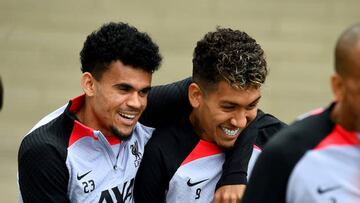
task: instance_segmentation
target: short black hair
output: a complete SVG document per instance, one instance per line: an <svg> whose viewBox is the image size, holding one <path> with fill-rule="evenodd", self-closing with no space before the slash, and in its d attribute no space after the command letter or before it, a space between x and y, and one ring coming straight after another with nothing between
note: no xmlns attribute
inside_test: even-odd
<svg viewBox="0 0 360 203"><path fill-rule="evenodd" d="M335 49L335 72L341 75L347 75L351 73L351 67L349 67L348 63L352 60L351 53L357 45L359 43L360 37L360 23L356 23L345 30L340 36L337 41Z"/></svg>
<svg viewBox="0 0 360 203"><path fill-rule="evenodd" d="M204 88L208 87L209 88L221 81L225 81L235 88L239 88L260 87L265 81L268 71L263 49L261 47L257 42L246 33L238 30L233 30L229 28L221 28L217 27L216 31L207 33L204 38L197 42L193 56L193 78L194 82L198 83Z"/></svg>
<svg viewBox="0 0 360 203"><path fill-rule="evenodd" d="M100 29L93 32L88 36L80 53L81 67L82 72L89 72L98 80L100 79L103 73L107 70L110 63L119 60L125 65L129 65L152 73L159 68L162 58L159 52L159 48L152 40L147 33L140 32L134 27L126 23L118 22L120 23L109 22L111 23L104 24Z"/></svg>

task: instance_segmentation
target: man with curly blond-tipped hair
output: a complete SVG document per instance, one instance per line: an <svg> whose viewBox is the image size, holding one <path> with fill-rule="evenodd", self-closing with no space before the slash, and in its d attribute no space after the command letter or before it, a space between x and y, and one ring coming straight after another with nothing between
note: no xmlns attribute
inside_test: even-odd
<svg viewBox="0 0 360 203"><path fill-rule="evenodd" d="M156 129L153 137L146 146L144 156L135 180L134 194L135 201L143 203L150 202L224 202L225 197L227 202L238 202L241 198L246 182L246 175L247 163L251 157L248 172L252 171L251 166L260 152L263 144L272 134L282 128L285 124L273 117L258 110L258 103L261 97L261 86L264 82L268 72L264 52L254 39L244 32L227 28L218 28L213 32L209 32L198 42L193 54L193 72L192 81L188 88L188 98L192 108L191 113L181 118L181 122ZM221 177L229 182L233 181L237 178L244 177L243 181L238 184L236 195L230 198L214 194L217 183L221 176L222 171L226 169L227 165L223 165L226 156L232 154L232 163L239 168L232 168L232 174L236 174L234 179L230 177ZM243 139L256 139L257 146L253 146L252 142L241 142L248 143L241 146L236 141ZM245 165L245 170L241 167Z"/></svg>

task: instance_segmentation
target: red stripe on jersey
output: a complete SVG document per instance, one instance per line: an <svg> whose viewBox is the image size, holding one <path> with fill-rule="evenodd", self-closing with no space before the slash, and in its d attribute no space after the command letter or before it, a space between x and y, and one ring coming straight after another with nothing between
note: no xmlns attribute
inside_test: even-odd
<svg viewBox="0 0 360 203"><path fill-rule="evenodd" d="M77 121L75 121L75 123L71 136L70 135L69 146L70 146L75 142L81 138L87 136L92 136L95 140L99 139L93 135L93 129L92 129ZM75 113L80 110L80 109L83 105L85 101L85 94L83 94L71 100L72 102L70 107L70 111L73 113ZM121 143L121 141L117 138L114 136L105 136L110 145L115 145Z"/></svg>
<svg viewBox="0 0 360 203"><path fill-rule="evenodd" d="M70 136L68 147L69 145L69 147L78 140L84 137L89 136L96 140L97 140L97 136L96 138L93 134L93 129L90 128L84 125L78 121L76 121L75 120L74 125L72 132Z"/></svg>
<svg viewBox="0 0 360 203"><path fill-rule="evenodd" d="M93 135L93 129L86 126L78 121L75 121L72 133L70 136L69 143L69 147L78 140L84 137L89 136L93 138L94 140L98 140L98 138ZM110 145L114 145L122 143L121 142L121 140L120 140L114 136L105 136Z"/></svg>
<svg viewBox="0 0 360 203"><path fill-rule="evenodd" d="M315 148L315 150L320 150L326 148L330 146L349 145L360 145L360 142L357 137L357 132L350 132L346 130L339 125L336 125L333 131L320 142Z"/></svg>
<svg viewBox="0 0 360 203"><path fill-rule="evenodd" d="M69 107L70 112L75 113L80 110L80 109L83 105L85 101L85 94L78 96L71 100L71 104L70 109Z"/></svg>
<svg viewBox="0 0 360 203"><path fill-rule="evenodd" d="M258 146L254 144L253 147L253 148L257 150L262 151L262 149Z"/></svg>
<svg viewBox="0 0 360 203"><path fill-rule="evenodd" d="M121 142L119 139L114 136L105 136L105 137L109 143L111 145L120 144Z"/></svg>
<svg viewBox="0 0 360 203"><path fill-rule="evenodd" d="M212 143L202 140L200 140L198 144L196 146L192 151L182 163L181 165L184 165L188 163L197 159L198 159L209 156L222 153L222 152L218 146L216 144Z"/></svg>

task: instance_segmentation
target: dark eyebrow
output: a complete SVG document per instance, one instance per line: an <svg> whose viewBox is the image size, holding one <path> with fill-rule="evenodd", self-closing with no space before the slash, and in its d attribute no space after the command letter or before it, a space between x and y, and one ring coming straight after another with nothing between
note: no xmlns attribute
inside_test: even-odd
<svg viewBox="0 0 360 203"><path fill-rule="evenodd" d="M261 97L260 95L259 97L254 100L254 101L249 104L249 105L253 105L259 102L259 101Z"/></svg>
<svg viewBox="0 0 360 203"><path fill-rule="evenodd" d="M256 104L258 101L259 103L259 101L261 97L261 96L258 97L253 101L246 106L250 106ZM225 101L221 103L226 104L237 106L238 106L238 104L231 102Z"/></svg>
<svg viewBox="0 0 360 203"><path fill-rule="evenodd" d="M136 90L133 86L127 83L121 83L113 85L115 88L120 89ZM136 91L143 91L147 92L151 90L151 86L148 86L142 89Z"/></svg>
<svg viewBox="0 0 360 203"><path fill-rule="evenodd" d="M149 92L151 89L150 85L149 87L146 87L140 90L141 91L145 92Z"/></svg>
<svg viewBox="0 0 360 203"><path fill-rule="evenodd" d="M135 88L131 85L127 83L119 83L114 85L113 86L117 89L133 89Z"/></svg>

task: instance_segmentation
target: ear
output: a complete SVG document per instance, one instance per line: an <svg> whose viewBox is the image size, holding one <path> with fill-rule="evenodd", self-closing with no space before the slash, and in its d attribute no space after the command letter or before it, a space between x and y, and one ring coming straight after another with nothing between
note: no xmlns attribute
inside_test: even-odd
<svg viewBox="0 0 360 203"><path fill-rule="evenodd" d="M199 86L195 83L191 83L189 87L188 88L188 96L190 103L193 108L198 108L201 102L203 95L203 94Z"/></svg>
<svg viewBox="0 0 360 203"><path fill-rule="evenodd" d="M84 92L87 96L93 96L95 94L96 90L95 83L95 79L92 75L92 74L88 72L84 72L81 78L81 85Z"/></svg>
<svg viewBox="0 0 360 203"><path fill-rule="evenodd" d="M343 84L344 86L343 79L339 74L336 73L332 75L331 80L331 85L335 101L341 101L343 99L344 91Z"/></svg>

